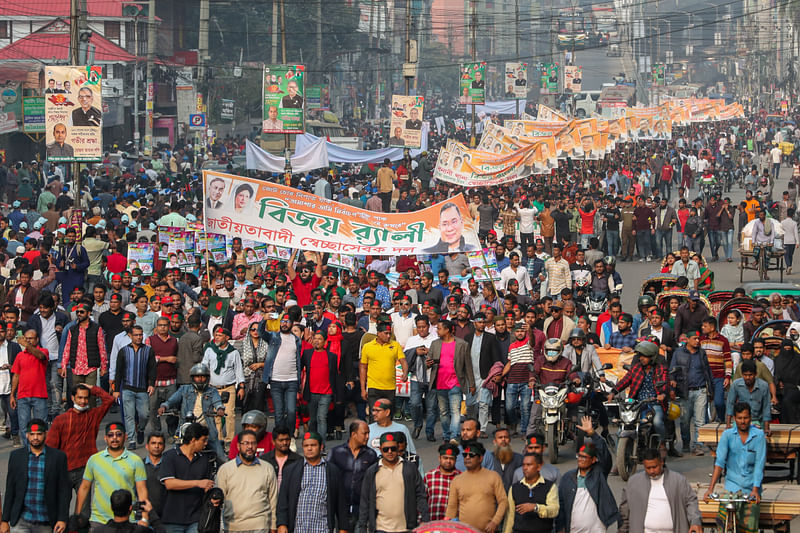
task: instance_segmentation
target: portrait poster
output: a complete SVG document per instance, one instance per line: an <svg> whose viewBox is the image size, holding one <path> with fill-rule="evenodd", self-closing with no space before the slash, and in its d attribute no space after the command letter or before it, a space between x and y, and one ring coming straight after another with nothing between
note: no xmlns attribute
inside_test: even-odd
<svg viewBox="0 0 800 533"><path fill-rule="evenodd" d="M155 248L155 244L151 243L129 243L127 253L127 270L131 272L138 268L144 276L153 274L153 267Z"/></svg>
<svg viewBox="0 0 800 533"><path fill-rule="evenodd" d="M422 118L423 116L424 96L419 96L392 95L389 146L395 147L420 148L421 144Z"/></svg>
<svg viewBox="0 0 800 533"><path fill-rule="evenodd" d="M212 171L203 171L203 180L206 203L204 222L208 231L255 240L259 242L297 249L356 255L387 255L391 256L459 252L469 251L479 247L475 221L471 217L463 195L459 194L431 207L411 213L377 213L350 206L286 186L255 179ZM230 200L236 196L235 192L246 186L254 194L239 213Z"/></svg>
<svg viewBox="0 0 800 533"><path fill-rule="evenodd" d="M463 63L460 67L460 82L459 103L462 105L477 104L485 104L485 76L486 62L477 62L475 63Z"/></svg>
<svg viewBox="0 0 800 533"><path fill-rule="evenodd" d="M97 161L102 159L102 85L102 66L46 66L44 70L45 84L45 115L46 157L49 162Z"/></svg>
<svg viewBox="0 0 800 533"><path fill-rule="evenodd" d="M582 66L568 65L564 67L565 74L564 87L564 93L579 93L582 89Z"/></svg>
<svg viewBox="0 0 800 533"><path fill-rule="evenodd" d="M226 240L224 235L202 232L198 232L196 242L195 254L200 256L202 261L205 261L205 254L207 250L211 260L217 263L222 263L227 260L226 251Z"/></svg>
<svg viewBox="0 0 800 533"><path fill-rule="evenodd" d="M507 62L505 65L504 92L506 98L517 99L527 99L527 84L527 63L521 62Z"/></svg>
<svg viewBox="0 0 800 533"><path fill-rule="evenodd" d="M554 94L558 93L559 79L559 67L558 63L546 63L541 66L540 87L540 94Z"/></svg>
<svg viewBox="0 0 800 533"><path fill-rule="evenodd" d="M304 78L305 73L303 65L266 65L263 72L263 112L262 133L304 133L304 111L305 95Z"/></svg>

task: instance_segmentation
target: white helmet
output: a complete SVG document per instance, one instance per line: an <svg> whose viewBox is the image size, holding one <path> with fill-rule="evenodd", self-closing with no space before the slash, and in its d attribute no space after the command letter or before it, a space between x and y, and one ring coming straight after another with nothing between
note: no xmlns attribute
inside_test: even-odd
<svg viewBox="0 0 800 533"><path fill-rule="evenodd" d="M544 345L544 351L546 359L551 363L557 361L561 355L562 351L562 345L560 339L555 338L547 339Z"/></svg>

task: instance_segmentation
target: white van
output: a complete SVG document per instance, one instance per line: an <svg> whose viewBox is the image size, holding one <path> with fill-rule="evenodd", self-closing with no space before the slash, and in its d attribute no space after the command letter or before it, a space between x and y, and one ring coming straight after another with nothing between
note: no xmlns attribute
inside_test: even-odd
<svg viewBox="0 0 800 533"><path fill-rule="evenodd" d="M582 118L591 117L596 112L597 104L601 91L583 91L574 95L574 110L575 108L574 117L582 119Z"/></svg>

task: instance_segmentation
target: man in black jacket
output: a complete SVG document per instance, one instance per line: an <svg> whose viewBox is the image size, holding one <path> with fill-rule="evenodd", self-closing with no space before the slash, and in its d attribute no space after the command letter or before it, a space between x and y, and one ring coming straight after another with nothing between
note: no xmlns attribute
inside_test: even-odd
<svg viewBox="0 0 800 533"><path fill-rule="evenodd" d="M278 533L311 533L332 532L347 533L348 519L346 500L343 496L341 471L333 464L322 457L323 439L317 432L306 432L302 443L304 460L288 464L284 468L278 497L277 518Z"/></svg>
<svg viewBox="0 0 800 533"><path fill-rule="evenodd" d="M594 431L590 417L583 417L580 428L592 441L579 448L577 455L577 468L566 473L561 479L558 490L559 498L559 511L555 526L556 532L569 532L573 521L580 520L581 524L575 524L577 529L586 527L590 524L599 522L606 528L618 521L620 516L614 496L607 482L607 478L612 466L612 459L604 440L601 436ZM583 512L573 517L573 507L576 501L583 501ZM583 479L580 488L577 477L579 474Z"/></svg>
<svg viewBox="0 0 800 533"><path fill-rule="evenodd" d="M378 460L376 452L367 445L369 437L369 426L364 420L356 420L350 424L348 441L332 449L328 456L330 462L339 468L342 473L342 484L349 513L349 523L347 528L350 532L355 530L355 525L358 519L361 492L364 476L369 467L375 464Z"/></svg>
<svg viewBox="0 0 800 533"><path fill-rule="evenodd" d="M477 418L482 429L480 436L482 438L486 437L485 429L489 422L489 411L492 404L492 396L489 390L482 387L483 380L487 377L494 363L500 361L500 346L495 336L485 331L486 323L486 315L482 312L477 312L473 319L474 325L474 332L467 335L464 340L470 345L470 351L479 350L479 361L478 368L475 368L473 355L473 373L475 377L476 394L467 394L467 416Z"/></svg>
<svg viewBox="0 0 800 533"><path fill-rule="evenodd" d="M278 481L278 486L280 490L284 468L295 462L302 461L302 456L291 450L290 446L292 438L289 428L282 426L276 426L272 432L274 448L273 450L262 455L261 458L271 464L275 470Z"/></svg>
<svg viewBox="0 0 800 533"><path fill-rule="evenodd" d="M413 530L418 524L418 515L423 523L429 521L429 511L425 486L416 464L402 459L399 453L398 439L395 433L388 432L380 436L380 443L382 456L380 460L366 471L362 485L361 498L359 509L359 525L370 533L378 531L389 533ZM402 480L402 494L399 486L398 480Z"/></svg>
<svg viewBox="0 0 800 533"><path fill-rule="evenodd" d="M29 449L21 448L13 451L9 457L8 470L0 531L7 533L11 527L18 527L33 533L64 533L68 518L71 495L71 485L67 471L67 457L62 451L45 446L47 423L40 419L32 419L27 426L26 438L28 439Z"/></svg>

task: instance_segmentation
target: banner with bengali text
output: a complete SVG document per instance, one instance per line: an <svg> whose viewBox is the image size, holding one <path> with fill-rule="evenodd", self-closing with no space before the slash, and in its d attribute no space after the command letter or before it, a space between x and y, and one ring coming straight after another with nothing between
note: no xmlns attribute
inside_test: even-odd
<svg viewBox="0 0 800 533"><path fill-rule="evenodd" d="M479 249L476 222L472 219L463 196L459 194L431 207L410 213L379 213L353 207L289 187L269 182L212 171L203 171L204 201L204 224L207 231L289 248L356 255L377 255L390 256L463 252Z"/></svg>

